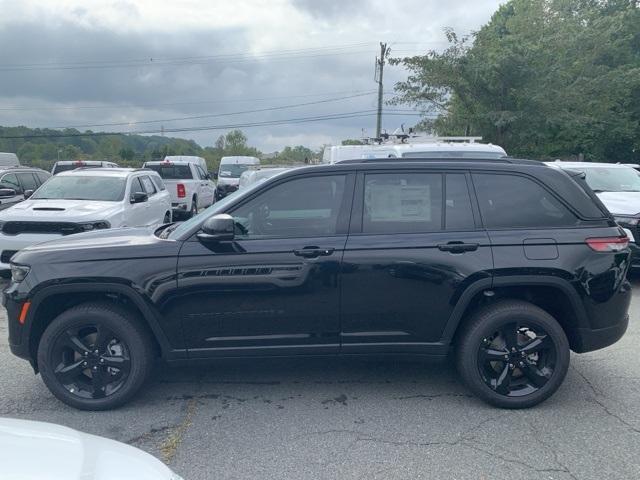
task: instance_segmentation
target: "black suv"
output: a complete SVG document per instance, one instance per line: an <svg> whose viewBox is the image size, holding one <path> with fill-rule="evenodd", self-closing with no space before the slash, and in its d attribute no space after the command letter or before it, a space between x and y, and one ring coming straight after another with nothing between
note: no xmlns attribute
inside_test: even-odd
<svg viewBox="0 0 640 480"><path fill-rule="evenodd" d="M495 406L511 408L531 407L552 395L563 381L569 365L569 351L586 352L615 343L626 331L631 290L626 278L630 255L627 236L577 175L527 160L445 161L384 159L294 169L225 199L185 223L165 225L156 230L126 229L85 233L27 248L13 257L12 280L4 295L9 321L10 346L14 354L29 360L56 397L75 408L94 410L113 408L129 400L144 383L157 356L171 363L226 357L361 354L409 354L441 358L454 351L461 376L474 394Z"/></svg>

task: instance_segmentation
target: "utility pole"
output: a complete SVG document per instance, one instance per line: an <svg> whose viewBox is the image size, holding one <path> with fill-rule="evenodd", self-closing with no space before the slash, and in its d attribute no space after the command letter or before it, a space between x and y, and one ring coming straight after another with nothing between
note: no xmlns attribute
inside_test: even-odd
<svg viewBox="0 0 640 480"><path fill-rule="evenodd" d="M383 93L383 73L386 56L388 52L387 44L381 42L380 45L381 50L379 58L376 58L376 66L374 79L378 84L378 104L377 111L376 134L376 138L380 138L381 132L382 111Z"/></svg>

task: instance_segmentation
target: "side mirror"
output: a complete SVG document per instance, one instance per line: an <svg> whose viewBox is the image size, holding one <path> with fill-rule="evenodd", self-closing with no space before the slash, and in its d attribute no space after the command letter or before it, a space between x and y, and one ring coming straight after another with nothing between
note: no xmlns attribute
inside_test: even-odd
<svg viewBox="0 0 640 480"><path fill-rule="evenodd" d="M0 187L0 198L5 198L12 197L17 195L17 193L15 189L8 188L4 188Z"/></svg>
<svg viewBox="0 0 640 480"><path fill-rule="evenodd" d="M146 193L142 192L133 192L135 193L131 194L130 201L132 204L145 202L148 200L148 196Z"/></svg>
<svg viewBox="0 0 640 480"><path fill-rule="evenodd" d="M210 242L229 241L234 239L235 223L233 217L227 214L218 214L207 219L202 225L201 230L197 235L198 239L205 242Z"/></svg>
<svg viewBox="0 0 640 480"><path fill-rule="evenodd" d="M23 195L24 195L25 200L31 197L34 192L34 190L25 190Z"/></svg>

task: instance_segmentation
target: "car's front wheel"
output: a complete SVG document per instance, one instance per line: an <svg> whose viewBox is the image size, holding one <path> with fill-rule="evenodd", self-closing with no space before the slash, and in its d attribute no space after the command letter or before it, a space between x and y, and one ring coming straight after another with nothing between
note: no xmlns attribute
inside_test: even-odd
<svg viewBox="0 0 640 480"><path fill-rule="evenodd" d="M51 392L61 401L76 408L86 410L105 410L115 408L130 400L145 382L153 366L153 348L150 337L138 318L132 312L117 305L105 302L81 304L62 313L45 329L38 347L38 364L43 380Z"/></svg>
<svg viewBox="0 0 640 480"><path fill-rule="evenodd" d="M465 383L480 398L493 405L504 408L525 408L533 406L547 399L559 388L568 370L570 355L568 340L562 328L554 318L541 308L527 302L511 300L499 302L481 309L475 313L464 327L457 349L457 367Z"/></svg>

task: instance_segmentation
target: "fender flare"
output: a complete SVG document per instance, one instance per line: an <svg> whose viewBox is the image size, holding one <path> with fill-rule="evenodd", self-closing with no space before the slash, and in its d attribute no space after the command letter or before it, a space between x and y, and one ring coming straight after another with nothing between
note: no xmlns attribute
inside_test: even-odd
<svg viewBox="0 0 640 480"><path fill-rule="evenodd" d="M577 320L576 328L588 328L589 324L585 310L579 295L575 288L567 280L555 276L537 275L516 275L514 276L505 276L481 279L468 286L459 299L442 334L442 342L446 344L450 344L460 324L463 320L463 315L473 298L478 294L485 290L490 290L503 287L511 287L544 286L559 289L565 294L571 303L573 309Z"/></svg>
<svg viewBox="0 0 640 480"><path fill-rule="evenodd" d="M155 339L160 347L162 358L182 358L186 356L179 354L182 352L172 349L158 319L158 315L144 299L140 293L130 286L116 283L110 283L78 283L47 286L37 292L31 300L31 304L26 323L27 331L25 331L26 338L30 338L30 331L39 308L45 300L55 295L81 293L89 293L116 294L124 296L136 306L142 315L142 319L149 327Z"/></svg>

